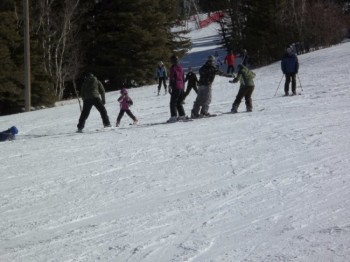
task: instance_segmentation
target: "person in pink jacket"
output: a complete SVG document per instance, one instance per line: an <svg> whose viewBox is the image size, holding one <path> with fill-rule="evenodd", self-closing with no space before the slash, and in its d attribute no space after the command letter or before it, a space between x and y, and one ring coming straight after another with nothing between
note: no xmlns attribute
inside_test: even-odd
<svg viewBox="0 0 350 262"><path fill-rule="evenodd" d="M132 104L133 106L133 102L132 99L128 96L128 92L126 88L123 88L121 91L121 95L118 99L118 101L120 104L120 111L117 118L116 127L118 127L122 118L125 112L134 122L133 123L133 124L137 124L138 120L132 113L130 109L129 109Z"/></svg>

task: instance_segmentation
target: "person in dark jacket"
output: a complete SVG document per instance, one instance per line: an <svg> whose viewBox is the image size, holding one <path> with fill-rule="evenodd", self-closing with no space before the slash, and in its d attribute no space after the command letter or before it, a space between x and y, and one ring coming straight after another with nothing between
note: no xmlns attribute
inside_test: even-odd
<svg viewBox="0 0 350 262"><path fill-rule="evenodd" d="M178 62L178 56L172 55L170 59L172 65L171 66L169 72L169 93L171 94L170 103L170 111L171 117L167 122L171 123L172 122L176 122L177 120L181 120L186 118L184 109L182 104L184 96L184 72L182 66Z"/></svg>
<svg viewBox="0 0 350 262"><path fill-rule="evenodd" d="M15 139L15 135L18 134L18 129L14 126L12 126L12 127L4 131L0 132L0 142L6 141L10 141Z"/></svg>
<svg viewBox="0 0 350 262"><path fill-rule="evenodd" d="M250 63L250 57L246 49L243 49L242 53L240 54L241 60L241 64L247 67L249 67Z"/></svg>
<svg viewBox="0 0 350 262"><path fill-rule="evenodd" d="M77 127L79 133L83 130L86 121L90 113L92 106L95 106L99 112L101 116L104 127L109 127L111 126L107 112L105 106L105 91L103 86L101 82L92 74L88 73L83 83L81 91L81 95L83 100L83 108L79 120Z"/></svg>
<svg viewBox="0 0 350 262"><path fill-rule="evenodd" d="M188 68L189 72L186 74L185 78L185 82L188 82L186 91L184 95L183 102L184 103L186 98L189 94L192 89L198 94L198 91L197 86L198 80L197 75L193 72L191 67Z"/></svg>
<svg viewBox="0 0 350 262"><path fill-rule="evenodd" d="M215 65L215 56L209 56L206 62L199 70L200 77L199 81L199 85L197 97L194 103L193 108L191 112L191 118L196 118L201 117L210 116L210 113L208 112L212 97L212 84L215 78L215 75L219 73L219 71Z"/></svg>
<svg viewBox="0 0 350 262"><path fill-rule="evenodd" d="M281 67L282 71L285 76L285 87L284 85L285 96L289 96L289 85L291 81L292 83L292 94L296 96L296 74L298 74L299 66L298 58L297 57L293 52L291 47L286 47L286 52L283 57L281 61Z"/></svg>
<svg viewBox="0 0 350 262"><path fill-rule="evenodd" d="M237 113L237 111L243 97L245 98L246 108L247 112L252 112L253 107L252 103L252 99L251 97L255 87L254 80L253 80L255 77L255 73L250 70L246 67L242 65L238 65L238 73L236 77L231 81L228 82L233 83L235 83L239 81L240 83L240 87L238 93L234 102L233 101L231 112L233 113Z"/></svg>

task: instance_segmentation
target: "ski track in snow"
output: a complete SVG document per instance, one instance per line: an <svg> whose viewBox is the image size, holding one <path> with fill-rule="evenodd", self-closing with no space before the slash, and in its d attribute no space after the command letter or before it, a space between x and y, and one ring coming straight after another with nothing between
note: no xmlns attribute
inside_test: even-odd
<svg viewBox="0 0 350 262"><path fill-rule="evenodd" d="M1 117L0 124L6 128L14 123L19 127L20 133L17 141L1 143L2 148L0 174L0 261L262 261L348 261L350 257L350 194L349 185L350 155L349 78L350 44L348 43L300 56L300 77L304 91L301 96L279 97L283 92L283 82L277 96L273 97L281 77L279 62L256 70L256 87L253 97L254 113L227 114L216 117L166 125L141 126L148 123L158 123L169 118L169 95L156 96L156 85L129 90L135 104L131 110L140 120L140 126L129 126L131 120L125 115L120 127L97 133L102 124L98 112L93 109L86 124L86 133L76 135L74 131L79 114L77 102L50 109ZM213 100L210 109L212 113L229 111L239 86L228 83L229 78L217 77L213 86ZM113 124L118 113L117 92L107 93L107 110ZM192 92L186 100L185 109L188 114L196 95ZM244 100L238 111L245 111Z"/></svg>

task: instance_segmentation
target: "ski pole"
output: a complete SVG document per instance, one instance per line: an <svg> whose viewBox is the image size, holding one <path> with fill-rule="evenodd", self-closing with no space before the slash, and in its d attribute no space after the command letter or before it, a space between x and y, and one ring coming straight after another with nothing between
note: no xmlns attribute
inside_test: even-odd
<svg viewBox="0 0 350 262"><path fill-rule="evenodd" d="M283 74L278 86L274 95L275 97L276 95L278 90L283 79L284 75L285 74Z"/></svg>
<svg viewBox="0 0 350 262"><path fill-rule="evenodd" d="M303 90L300 79L299 75L297 73L297 75L299 82L302 93L303 91Z"/></svg>

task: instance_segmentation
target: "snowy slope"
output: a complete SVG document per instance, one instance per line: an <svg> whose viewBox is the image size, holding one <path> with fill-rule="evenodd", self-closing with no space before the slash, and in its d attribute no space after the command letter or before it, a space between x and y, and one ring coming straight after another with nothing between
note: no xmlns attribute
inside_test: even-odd
<svg viewBox="0 0 350 262"><path fill-rule="evenodd" d="M14 124L20 129L17 141L1 143L0 190L0 261L225 261L350 261L350 136L349 132L350 122L350 42L300 56L300 78L304 92L302 96L282 97L282 84L277 96L273 97L282 76L278 63L256 70L256 88L253 95L254 113L227 114L212 118L165 125L142 126L142 124L163 122L169 118L169 96L156 96L156 85L129 90L134 101L133 112L140 120L140 126L130 127L127 115L122 120L122 127L111 131L95 132L102 124L97 111L93 109L86 125L86 133L78 134L74 133L79 115L79 107L77 103L40 111L0 117L0 126L2 130ZM210 112L229 112L239 86L228 83L229 78L217 77L213 85L213 99ZM107 109L113 124L119 111L117 103L118 92L107 93ZM197 39L208 36L207 52L201 49L204 59L214 49L210 27L197 32ZM191 93L185 105L186 113L190 113L195 94ZM245 111L245 106L243 101L238 111Z"/></svg>

